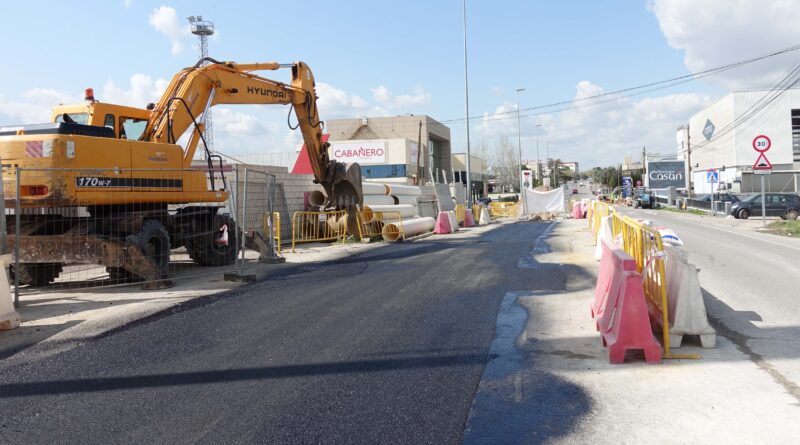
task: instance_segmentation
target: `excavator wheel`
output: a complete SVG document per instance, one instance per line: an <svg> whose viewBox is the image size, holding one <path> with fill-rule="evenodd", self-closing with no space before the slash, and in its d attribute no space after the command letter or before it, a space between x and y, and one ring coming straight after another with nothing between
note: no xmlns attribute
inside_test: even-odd
<svg viewBox="0 0 800 445"><path fill-rule="evenodd" d="M60 263L20 263L18 274L13 264L9 268L12 281L17 275L20 283L34 287L41 287L49 284L56 279L63 270L63 265Z"/></svg>
<svg viewBox="0 0 800 445"><path fill-rule="evenodd" d="M169 235L167 230L162 223L156 220L146 220L143 223L139 232L129 235L126 239L126 244L134 246L141 252L154 268L158 277L162 278L166 278L168 274L168 266L170 258L170 244ZM112 278L133 280L141 278L127 270L123 269L108 272ZM109 269L120 269L122 268L106 268Z"/></svg>
<svg viewBox="0 0 800 445"><path fill-rule="evenodd" d="M236 240L240 233L235 222L231 217L217 214L213 216L211 221L210 234L202 238L197 238L187 246L191 259L196 263L202 266L223 266L233 264L237 256L236 248L237 244Z"/></svg>

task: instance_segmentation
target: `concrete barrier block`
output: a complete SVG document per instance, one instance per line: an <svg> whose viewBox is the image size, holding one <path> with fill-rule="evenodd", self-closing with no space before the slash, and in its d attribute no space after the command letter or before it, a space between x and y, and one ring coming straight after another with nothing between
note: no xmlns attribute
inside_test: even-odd
<svg viewBox="0 0 800 445"><path fill-rule="evenodd" d="M594 256L596 261L601 261L603 249L602 239L614 244L614 239L612 231L613 220L612 222L613 217L611 216L601 218L601 222L600 227L598 231L598 236L597 243L595 249Z"/></svg>
<svg viewBox="0 0 800 445"><path fill-rule="evenodd" d="M6 263L10 258L10 255L3 255L0 259L0 330L11 330L19 327L21 319L19 315L15 310L13 306L13 301L7 274Z"/></svg>
<svg viewBox="0 0 800 445"><path fill-rule="evenodd" d="M699 335L701 344L704 348L713 348L716 344L716 332L709 324L703 299L696 266L688 261L688 252L681 248L670 246L665 246L665 268L670 328L670 343L672 347L678 348L682 343L683 335ZM660 324L660 320L656 320Z"/></svg>

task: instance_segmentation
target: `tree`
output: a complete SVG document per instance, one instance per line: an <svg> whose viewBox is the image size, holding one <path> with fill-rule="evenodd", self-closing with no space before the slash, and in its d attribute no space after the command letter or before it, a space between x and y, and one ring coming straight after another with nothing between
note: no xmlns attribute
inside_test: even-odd
<svg viewBox="0 0 800 445"><path fill-rule="evenodd" d="M491 162L493 173L501 185L506 186L511 190L519 191L519 178L521 166L519 162L517 149L510 141L507 135L502 135L498 141Z"/></svg>

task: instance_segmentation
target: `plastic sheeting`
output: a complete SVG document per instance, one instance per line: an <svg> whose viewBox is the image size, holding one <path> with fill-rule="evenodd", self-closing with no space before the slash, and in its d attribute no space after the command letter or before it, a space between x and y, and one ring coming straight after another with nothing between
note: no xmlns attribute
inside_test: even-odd
<svg viewBox="0 0 800 445"><path fill-rule="evenodd" d="M560 187L556 189L546 192L535 191L530 189L526 190L525 196L527 203L527 211L529 214L549 212L554 213L561 213L565 212L565 200L564 189Z"/></svg>

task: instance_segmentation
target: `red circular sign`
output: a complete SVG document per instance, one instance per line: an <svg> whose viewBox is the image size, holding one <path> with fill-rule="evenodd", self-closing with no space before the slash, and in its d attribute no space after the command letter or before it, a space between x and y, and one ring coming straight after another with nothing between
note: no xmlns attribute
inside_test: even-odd
<svg viewBox="0 0 800 445"><path fill-rule="evenodd" d="M769 150L771 146L771 142L770 138L765 135L760 135L755 137L752 143L753 148L758 152L763 153Z"/></svg>

